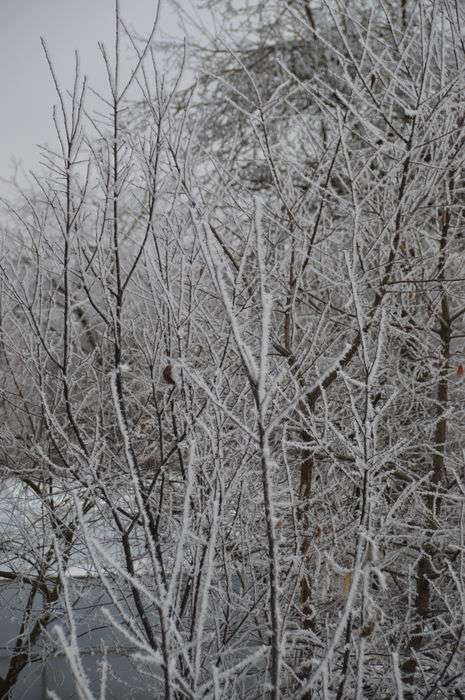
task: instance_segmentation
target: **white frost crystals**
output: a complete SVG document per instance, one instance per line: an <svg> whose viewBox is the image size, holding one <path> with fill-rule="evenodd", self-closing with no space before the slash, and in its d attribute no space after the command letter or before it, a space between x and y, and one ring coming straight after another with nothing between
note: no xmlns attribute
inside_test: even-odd
<svg viewBox="0 0 465 700"><path fill-rule="evenodd" d="M199 70L192 88L160 71L157 49L131 38L116 6L115 55L102 51L110 86L97 116L86 105L79 64L71 91L62 88L49 61L57 94L55 154L47 150L47 166L5 206L0 269L0 460L3 490L0 578L9 637L0 669L0 698L19 697L35 673L44 673L46 690L60 698L161 697L167 700L320 698L327 699L459 697L464 691L464 454L463 311L465 307L463 53L459 38L465 10L459 1L240 3L214 0L218 37L194 41L185 60ZM123 80L119 58L127 40L136 59L129 90ZM51 655L66 673L52 678Z"/></svg>

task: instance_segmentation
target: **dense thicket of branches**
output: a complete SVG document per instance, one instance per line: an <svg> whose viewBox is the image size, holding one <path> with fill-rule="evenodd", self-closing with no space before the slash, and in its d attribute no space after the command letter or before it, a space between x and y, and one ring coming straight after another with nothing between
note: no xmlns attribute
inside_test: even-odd
<svg viewBox="0 0 465 700"><path fill-rule="evenodd" d="M27 665L57 640L69 658L79 698L105 697L105 672L100 689L93 689L81 663L74 608L86 591L69 576L77 569L101 585L109 604L108 625L119 632L152 698L420 698L465 697L464 482L463 400L464 224L464 13L459 0L285 1L209 2L226 30L192 52L200 76L191 90L167 89L149 41L142 48L129 36L116 8L116 57L102 53L110 76L104 116L88 116L79 68L70 95L59 86L46 50L57 92L57 153L43 152L48 168L7 207L10 222L2 229L1 288L1 464L5 497L12 509L3 533L1 578L19 582L29 594L0 697L6 697ZM119 74L119 44L129 40L137 58L129 84ZM56 618L65 626L53 633Z"/></svg>

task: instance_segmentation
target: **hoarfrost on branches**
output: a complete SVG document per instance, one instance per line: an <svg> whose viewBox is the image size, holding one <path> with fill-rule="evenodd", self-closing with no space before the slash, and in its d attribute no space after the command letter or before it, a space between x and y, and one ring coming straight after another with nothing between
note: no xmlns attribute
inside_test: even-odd
<svg viewBox="0 0 465 700"><path fill-rule="evenodd" d="M130 35L115 3L115 56L101 48L109 86L98 115L86 108L87 80L82 79L78 59L71 91L60 86L47 45L43 46L59 104L53 113L58 147L43 150L44 165L5 207L0 268L0 396L2 597L15 632L0 680L0 698L14 697L36 668L63 654L78 697L244 698L438 698L464 695L464 364L464 144L462 6L457 0L340 3L207 1L221 30L179 54L197 76L191 86L161 74L154 45L157 19L146 42ZM125 41L135 56L134 69L125 83L119 70ZM60 687L52 686L48 696L61 698Z"/></svg>

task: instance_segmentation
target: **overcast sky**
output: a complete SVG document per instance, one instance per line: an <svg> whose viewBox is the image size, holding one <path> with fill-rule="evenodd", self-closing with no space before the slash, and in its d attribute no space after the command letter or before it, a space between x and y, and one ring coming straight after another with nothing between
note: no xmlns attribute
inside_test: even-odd
<svg viewBox="0 0 465 700"><path fill-rule="evenodd" d="M106 82L97 43L102 40L110 50L113 44L114 12L114 0L0 0L0 62L2 103L0 109L0 177L7 177L12 173L12 157L21 160L24 169L35 168L39 159L38 143L54 143L50 111L56 98L40 42L41 35L46 38L51 55L55 62L59 78L66 87L73 85L74 48L80 52L82 72L89 75L91 86L101 90ZM149 33L154 18L155 0L120 0L123 18L141 34ZM161 17L160 30L165 34L181 34L177 21L165 1Z"/></svg>

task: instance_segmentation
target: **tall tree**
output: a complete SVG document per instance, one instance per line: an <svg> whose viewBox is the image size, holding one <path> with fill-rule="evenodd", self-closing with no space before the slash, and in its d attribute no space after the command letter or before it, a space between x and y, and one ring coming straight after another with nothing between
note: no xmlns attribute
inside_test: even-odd
<svg viewBox="0 0 465 700"><path fill-rule="evenodd" d="M92 135L79 132L77 88L58 135L63 151L34 192L24 197L29 213L13 208L17 221L2 271L3 301L2 341L9 360L1 378L16 411L8 415L5 397L5 462L15 483L23 483L30 459L39 455L48 490L39 494L55 514L58 487L66 491L67 526L74 538L52 536L54 576L59 583L69 630L58 632L82 699L94 694L80 658L71 582L65 574L71 560L86 566L110 602L106 617L154 696L169 698L228 697L432 697L462 693L463 577L463 327L463 136L462 7L451 0L407 2L302 2L208 3L224 22L222 31L191 51L199 77L190 90L167 89L149 42L140 47L116 10L115 59L102 52L110 81L105 117L87 119ZM124 36L137 55L129 85L120 79L118 58ZM18 350L20 336L27 338L29 367ZM16 243L28 237L27 259Z"/></svg>

